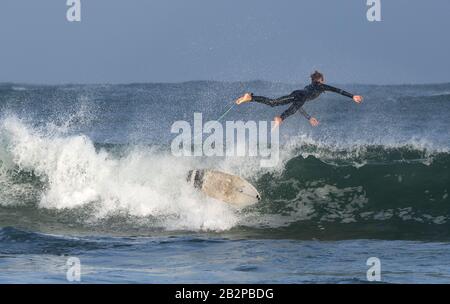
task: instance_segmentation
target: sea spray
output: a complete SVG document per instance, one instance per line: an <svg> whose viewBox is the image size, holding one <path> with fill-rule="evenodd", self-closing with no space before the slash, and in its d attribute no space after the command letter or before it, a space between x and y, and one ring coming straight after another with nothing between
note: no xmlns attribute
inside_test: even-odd
<svg viewBox="0 0 450 304"><path fill-rule="evenodd" d="M46 185L39 203L40 208L59 209L70 209L84 206L91 203L97 204L95 217L104 217L122 211L138 217L152 216L167 219L165 224L168 229L208 229L216 230L228 229L234 225L237 220L233 210L224 204L204 198L185 182L186 174L190 167L186 160L179 160L169 155L159 154L150 149L146 151L136 148L131 151L123 158L116 158L103 149L97 150L91 140L84 135L62 136L46 136L26 126L18 118L10 117L1 122L1 137L8 143L6 147L13 164L21 171L31 172L42 180Z"/></svg>

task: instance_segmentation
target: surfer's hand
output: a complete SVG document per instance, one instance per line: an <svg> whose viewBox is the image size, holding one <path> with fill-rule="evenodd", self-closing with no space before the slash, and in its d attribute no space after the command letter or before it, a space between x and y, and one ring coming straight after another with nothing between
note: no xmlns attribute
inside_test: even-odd
<svg viewBox="0 0 450 304"><path fill-rule="evenodd" d="M363 97L359 95L355 95L354 97L353 95L353 101L359 104L363 101Z"/></svg>
<svg viewBox="0 0 450 304"><path fill-rule="evenodd" d="M311 125L312 126L316 127L319 123L319 122L316 118L312 117L309 119L309 121Z"/></svg>

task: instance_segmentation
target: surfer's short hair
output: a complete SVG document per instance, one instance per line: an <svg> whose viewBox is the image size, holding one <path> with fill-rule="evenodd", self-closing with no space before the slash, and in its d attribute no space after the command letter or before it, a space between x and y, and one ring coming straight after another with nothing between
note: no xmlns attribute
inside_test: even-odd
<svg viewBox="0 0 450 304"><path fill-rule="evenodd" d="M312 82L316 82L320 80L323 80L324 78L323 74L316 70L315 72L310 75L311 79Z"/></svg>

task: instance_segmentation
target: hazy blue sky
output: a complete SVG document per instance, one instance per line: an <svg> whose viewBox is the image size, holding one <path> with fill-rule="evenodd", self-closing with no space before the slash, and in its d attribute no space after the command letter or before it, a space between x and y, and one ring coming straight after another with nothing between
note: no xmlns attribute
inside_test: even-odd
<svg viewBox="0 0 450 304"><path fill-rule="evenodd" d="M315 68L325 72L330 82L345 83L413 83L450 82L450 0L381 0L383 22L369 23L366 18L366 0L150 0L82 0L82 22L69 24L66 19L66 0L0 0L0 82L65 83L70 82L85 83L174 82L190 80L245 80L260 79L287 82L305 82L309 73Z"/></svg>

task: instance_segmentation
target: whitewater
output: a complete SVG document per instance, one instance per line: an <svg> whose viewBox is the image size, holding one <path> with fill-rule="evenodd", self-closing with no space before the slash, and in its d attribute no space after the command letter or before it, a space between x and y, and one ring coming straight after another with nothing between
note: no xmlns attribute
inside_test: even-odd
<svg viewBox="0 0 450 304"><path fill-rule="evenodd" d="M231 99L248 90L275 97L299 86L256 81L247 83L197 82L174 84L85 85L44 86L17 84L0 84L0 251L8 268L14 269L13 258L53 259L59 265L65 255L76 254L87 260L94 281L104 282L115 281L105 276L107 269L117 269L119 279L134 281L171 280L169 269L176 269L180 263L191 269L199 267L203 270L180 275L180 282L202 282L202 271L216 272L213 282L231 282L237 274L241 282L340 282L340 278L325 269L318 269L316 274L293 273L289 269L301 261L318 265L331 256L337 258L335 266L349 272L343 282L357 282L365 277L364 251L385 252L394 262L401 258L402 247L412 249L411 260L428 250L437 262L442 261L449 236L450 135L448 128L450 121L450 86L445 84L410 86L348 86L366 97L365 104L357 106L338 96L330 95L305 106L322 122L315 130L300 116L291 117L280 129L280 161L274 168L261 168L259 157L175 157L170 150L170 143L175 135L170 133L170 125L177 120L192 120L194 112L202 112L207 119L216 119ZM186 182L186 173L193 168L212 168L242 176L255 184L263 198L261 203L241 211L202 195ZM258 105L239 106L227 116L227 120L269 120L284 108L271 108ZM185 256L207 251L221 261L218 265ZM58 267L41 271L48 273L49 281L63 280ZM133 252L146 262L125 266L121 264ZM386 281L401 282L408 281L394 270ZM349 268L339 248L344 248L355 261ZM425 277L432 282L446 282L445 270L441 276ZM108 261L100 260L104 254L113 256ZM162 264L156 267L151 260L160 260ZM273 267L278 267L277 275L271 275ZM17 280L29 280L18 275Z"/></svg>

